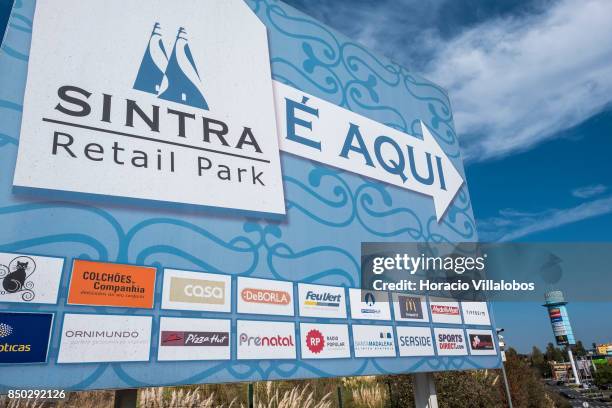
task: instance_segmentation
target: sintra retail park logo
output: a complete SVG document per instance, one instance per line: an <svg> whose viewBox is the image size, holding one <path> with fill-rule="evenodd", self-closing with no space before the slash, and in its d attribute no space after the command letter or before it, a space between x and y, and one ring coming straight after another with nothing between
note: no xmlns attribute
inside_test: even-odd
<svg viewBox="0 0 612 408"><path fill-rule="evenodd" d="M206 110L209 109L203 92L201 79L189 46L186 31L183 27L179 28L169 59L163 41L160 23L155 23L154 27L134 84L134 89L154 94L163 99Z"/></svg>

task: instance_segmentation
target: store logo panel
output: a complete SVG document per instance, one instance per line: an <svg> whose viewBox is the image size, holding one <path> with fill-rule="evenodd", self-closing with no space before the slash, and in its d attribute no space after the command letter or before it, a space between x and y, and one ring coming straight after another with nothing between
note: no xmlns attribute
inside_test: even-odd
<svg viewBox="0 0 612 408"><path fill-rule="evenodd" d="M448 299L440 299L430 298L430 310L433 322L440 323L462 324L459 302Z"/></svg>
<svg viewBox="0 0 612 408"><path fill-rule="evenodd" d="M434 335L438 352L438 355L442 356L453 355L467 355L467 349L464 331L461 329L434 328Z"/></svg>
<svg viewBox="0 0 612 408"><path fill-rule="evenodd" d="M296 359L295 325L291 322L274 322L237 320L237 358L240 360L245 359L249 360L278 359Z"/></svg>
<svg viewBox="0 0 612 408"><path fill-rule="evenodd" d="M465 302L461 302L463 314L463 319L465 324L481 325L485 325L490 326L491 324L487 304L486 302Z"/></svg>
<svg viewBox="0 0 612 408"><path fill-rule="evenodd" d="M404 357L413 356L431 356L435 355L430 327L413 327L397 326L396 329L400 356Z"/></svg>
<svg viewBox="0 0 612 408"><path fill-rule="evenodd" d="M427 312L427 304L424 296L393 293L393 303L395 320L400 321L414 321L429 322L429 315Z"/></svg>
<svg viewBox="0 0 612 408"><path fill-rule="evenodd" d="M32 35L18 157L13 182L15 186L201 206L210 206L279 214L285 214L285 208L267 33L258 17L239 0L211 1L183 1L179 7L171 2L159 2L153 7L146 1L105 0L86 4L80 0L63 0L60 15L54 6L41 2L36 5L36 28ZM67 31L56 27L71 27Z"/></svg>
<svg viewBox="0 0 612 408"><path fill-rule="evenodd" d="M346 312L345 289L342 287L327 286L298 283L299 305L299 315L307 317L342 318L346 318Z"/></svg>
<svg viewBox="0 0 612 408"><path fill-rule="evenodd" d="M53 319L53 314L45 313L20 313L0 312L0 364L5 364L42 363L46 362L50 336Z"/></svg>
<svg viewBox="0 0 612 408"><path fill-rule="evenodd" d="M162 305L162 309L227 312L231 312L231 277L228 275L219 275L200 272L185 271L170 269L165 269L163 282Z"/></svg>
<svg viewBox="0 0 612 408"><path fill-rule="evenodd" d="M63 324L58 359L58 363L126 362L133 361L148 361L150 348L152 317L148 316L108 315L76 314L65 314Z"/></svg>
<svg viewBox="0 0 612 408"><path fill-rule="evenodd" d="M55 258L22 254L0 253L0 302L29 303L52 304L56 303L64 264L64 260L60 258Z"/></svg>
<svg viewBox="0 0 612 408"><path fill-rule="evenodd" d="M349 291L349 296L352 319L388 320L391 320L391 315L387 292L362 291L361 289L351 288Z"/></svg>
<svg viewBox="0 0 612 408"><path fill-rule="evenodd" d="M293 284L289 282L252 278L239 277L237 285L238 298L237 299L237 307L238 313L281 315L294 316L293 293Z"/></svg>
<svg viewBox="0 0 612 408"><path fill-rule="evenodd" d="M495 345L493 337L493 332L489 330L472 330L468 329L467 333L470 350L471 355L495 355L497 354Z"/></svg>
<svg viewBox="0 0 612 408"><path fill-rule="evenodd" d="M160 330L158 354L158 360L164 361L222 360L230 360L230 320L160 317Z"/></svg>
<svg viewBox="0 0 612 408"><path fill-rule="evenodd" d="M396 355L392 326L357 325L352 325L355 357L395 357Z"/></svg>
<svg viewBox="0 0 612 408"><path fill-rule="evenodd" d="M301 349L301 355L303 359L350 358L350 351L348 325L332 324L322 324L300 323Z"/></svg>
<svg viewBox="0 0 612 408"><path fill-rule="evenodd" d="M68 298L68 304L79 305L107 306L150 309L153 307L156 272L156 268L152 267L118 264L74 259Z"/></svg>

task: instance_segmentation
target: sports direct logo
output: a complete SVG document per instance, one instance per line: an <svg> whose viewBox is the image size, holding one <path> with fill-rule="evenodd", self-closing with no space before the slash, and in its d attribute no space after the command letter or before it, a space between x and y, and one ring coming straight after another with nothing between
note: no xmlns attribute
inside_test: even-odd
<svg viewBox="0 0 612 408"><path fill-rule="evenodd" d="M306 344L308 348L312 353L319 354L324 349L325 345L325 340L322 334L319 330L314 329L309 331L306 337Z"/></svg>
<svg viewBox="0 0 612 408"><path fill-rule="evenodd" d="M443 305L431 305L431 310L433 314L446 315L458 315L460 314L459 307L455 306Z"/></svg>
<svg viewBox="0 0 612 408"><path fill-rule="evenodd" d="M306 299L303 304L307 306L324 307L331 307L336 308L340 306L342 295L340 294L333 294L328 292L322 293L317 293L313 291L308 291L306 295Z"/></svg>
<svg viewBox="0 0 612 408"><path fill-rule="evenodd" d="M239 346L247 345L245 346L268 347L294 347L294 343L293 336L290 335L286 336L279 335L273 336L250 336L245 333L241 333L239 337Z"/></svg>
<svg viewBox="0 0 612 408"><path fill-rule="evenodd" d="M264 289L250 288L246 288L241 291L241 297L243 301L251 303L269 304L278 305L288 305L291 301L291 297L289 293L285 291L270 290Z"/></svg>
<svg viewBox="0 0 612 408"><path fill-rule="evenodd" d="M443 350L464 350L465 348L463 336L459 334L439 334L438 337L439 348Z"/></svg>

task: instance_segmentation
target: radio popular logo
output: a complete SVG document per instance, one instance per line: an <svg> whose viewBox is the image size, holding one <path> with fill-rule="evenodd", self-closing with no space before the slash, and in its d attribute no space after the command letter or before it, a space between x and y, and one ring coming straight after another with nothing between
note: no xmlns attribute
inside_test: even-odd
<svg viewBox="0 0 612 408"><path fill-rule="evenodd" d="M178 31L169 58L165 48L160 25L157 21L154 26L134 84L135 89L157 95L158 98L187 105L205 110L209 110L202 87L202 81L188 43L186 28L180 27Z"/></svg>
<svg viewBox="0 0 612 408"><path fill-rule="evenodd" d="M49 339L53 318L53 314L43 313L22 313L0 312L0 363L18 364L21 363L45 363L47 356Z"/></svg>
<svg viewBox="0 0 612 408"><path fill-rule="evenodd" d="M300 327L302 350L302 358L307 359L349 358L350 354L348 330L348 325L334 324L301 323Z"/></svg>

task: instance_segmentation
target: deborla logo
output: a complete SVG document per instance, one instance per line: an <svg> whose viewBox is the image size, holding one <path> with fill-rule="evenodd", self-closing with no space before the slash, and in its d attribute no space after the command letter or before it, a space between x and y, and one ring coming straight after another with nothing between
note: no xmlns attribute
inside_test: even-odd
<svg viewBox="0 0 612 408"><path fill-rule="evenodd" d="M44 313L12 313L6 312L0 314L0 363L18 364L21 363L43 363L47 360L47 355L50 332L53 319L53 315Z"/></svg>
<svg viewBox="0 0 612 408"><path fill-rule="evenodd" d="M128 6L121 0L110 0L91 5L76 0L63 0L61 9L70 11L58 15L53 6L41 2L36 5L36 19L29 59L23 122L32 123L22 128L14 186L150 200L149 206L160 206L159 202L228 208L281 214L285 212L267 35L264 25L242 0L230 0L219 2L181 1L179 8L172 1L151 6L147 0L132 0ZM57 45L52 53L48 48L49 42ZM57 31L58 26L71 28Z"/></svg>
<svg viewBox="0 0 612 408"><path fill-rule="evenodd" d="M271 290L260 289L254 288L246 288L241 291L241 295L242 299L246 302L253 303L258 303L280 305L288 305L291 300L291 295L287 292L283 291Z"/></svg>

